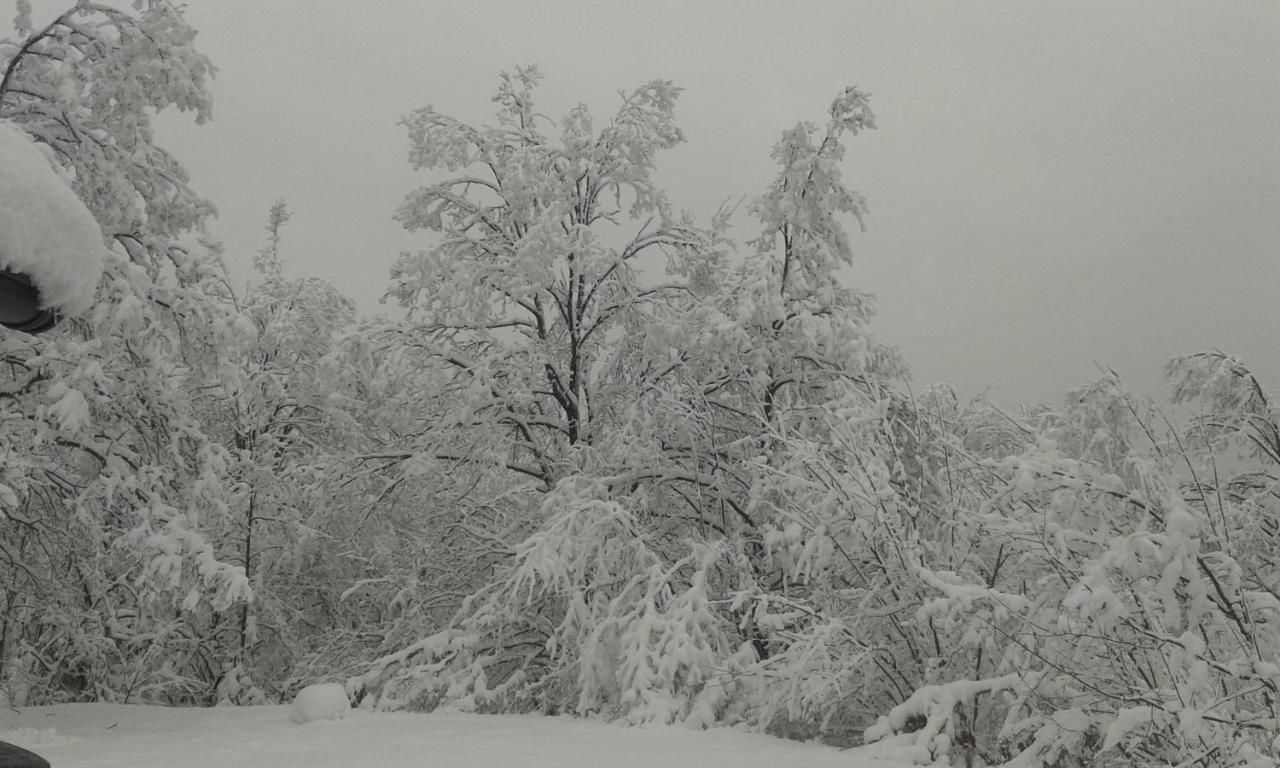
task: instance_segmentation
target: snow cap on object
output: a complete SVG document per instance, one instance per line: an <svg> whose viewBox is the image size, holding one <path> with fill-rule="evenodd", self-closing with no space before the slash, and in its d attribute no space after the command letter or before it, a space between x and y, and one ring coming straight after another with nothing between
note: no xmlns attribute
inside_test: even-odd
<svg viewBox="0 0 1280 768"><path fill-rule="evenodd" d="M101 230L91 213L54 169L35 143L19 128L6 121L0 121L0 268L25 274L40 291L42 307L58 310L69 315L79 314L90 307L102 271L105 248Z"/></svg>

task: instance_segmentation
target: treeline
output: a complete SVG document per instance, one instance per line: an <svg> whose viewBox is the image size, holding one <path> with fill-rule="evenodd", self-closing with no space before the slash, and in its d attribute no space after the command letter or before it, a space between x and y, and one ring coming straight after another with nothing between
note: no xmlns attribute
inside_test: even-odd
<svg viewBox="0 0 1280 768"><path fill-rule="evenodd" d="M285 279L279 255L290 211L273 206L251 289L231 290L216 242L185 248L214 209L190 190L181 164L154 144L148 115L170 106L207 117L209 62L189 45L194 34L171 3L151 0L132 13L83 3L40 28L19 14L17 40L4 43L0 115L49 149L114 246L94 310L48 336L0 335L0 690L11 704L100 700L197 705L279 702L310 681L340 678L364 707L539 712L697 725L746 724L790 737L909 742L922 761L945 757L1005 765L1275 765L1278 490L1280 414L1240 360L1213 351L1169 363L1175 420L1108 376L1068 394L1062 406L1006 411L981 398L963 401L944 385L913 392L904 360L869 334L873 301L838 278L853 259L846 224L861 223L866 205L840 175L846 142L876 125L865 92L846 88L820 120L786 129L773 150L776 178L741 211L720 210L707 224L675 211L651 177L661 152L684 140L673 115L679 88L658 80L632 91L605 122L579 107L555 122L535 111L536 68L501 76L495 124L468 126L428 106L405 117L411 161L431 182L407 195L397 217L429 246L398 259L388 288L404 319L358 319L350 302L324 281Z"/></svg>

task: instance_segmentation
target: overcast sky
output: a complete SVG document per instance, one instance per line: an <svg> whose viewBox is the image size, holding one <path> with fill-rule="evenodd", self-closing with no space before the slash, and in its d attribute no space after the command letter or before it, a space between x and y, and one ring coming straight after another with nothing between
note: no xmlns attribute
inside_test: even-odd
<svg viewBox="0 0 1280 768"><path fill-rule="evenodd" d="M867 233L854 236L855 262L849 280L879 295L878 337L900 347L912 363L917 386L944 379L969 394L989 385L999 402L1052 400L1097 375L1095 363L1115 368L1139 391L1161 392L1159 367L1170 356L1214 346L1240 354L1280 388L1280 3L1271 0L1220 2L852 2L754 1L424 2L420 0L191 0L187 18L202 32L196 43L218 64L214 121L205 126L164 119L159 140L187 163L198 189L214 200L233 272L243 283L272 200L283 196L295 213L283 245L290 272L326 277L374 312L396 252L425 244L390 218L405 192L424 180L410 172L400 116L427 103L467 120L486 120L498 72L529 62L543 69L542 110L556 117L581 100L603 118L618 105L616 92L658 77L686 88L676 112L689 142L660 159L660 178L676 204L707 216L726 198L758 194L773 173L768 154L780 131L801 119L820 120L832 97L848 83L872 92L880 128L850 145L846 179L871 202Z"/></svg>

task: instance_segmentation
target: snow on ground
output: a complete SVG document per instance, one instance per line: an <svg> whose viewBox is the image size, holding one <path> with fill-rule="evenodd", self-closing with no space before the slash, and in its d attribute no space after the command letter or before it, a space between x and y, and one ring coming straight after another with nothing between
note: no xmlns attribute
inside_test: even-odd
<svg viewBox="0 0 1280 768"><path fill-rule="evenodd" d="M637 728L560 717L348 712L344 720L291 724L288 706L186 709L104 704L76 704L0 711L0 739L25 747L47 758L54 768L243 768L266 767L345 768L349 766L459 768L512 766L518 768L776 768L782 766L861 768L905 768L905 763L883 761L814 744L803 744L727 729L703 731L657 726Z"/></svg>

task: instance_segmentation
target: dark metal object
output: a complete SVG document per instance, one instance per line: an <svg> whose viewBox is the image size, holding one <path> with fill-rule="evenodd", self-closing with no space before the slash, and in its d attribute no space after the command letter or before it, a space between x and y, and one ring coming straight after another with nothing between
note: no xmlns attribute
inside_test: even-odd
<svg viewBox="0 0 1280 768"><path fill-rule="evenodd" d="M0 268L0 325L10 329L35 334L50 330L59 320L57 313L51 310L41 308L39 291L25 274ZM4 753L0 753L0 768L6 768L6 764L1 760Z"/></svg>
<svg viewBox="0 0 1280 768"><path fill-rule="evenodd" d="M29 751L5 742L0 742L0 768L50 768L50 763L43 758Z"/></svg>

